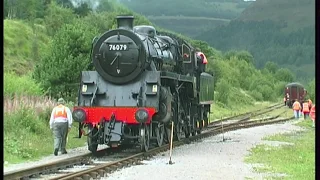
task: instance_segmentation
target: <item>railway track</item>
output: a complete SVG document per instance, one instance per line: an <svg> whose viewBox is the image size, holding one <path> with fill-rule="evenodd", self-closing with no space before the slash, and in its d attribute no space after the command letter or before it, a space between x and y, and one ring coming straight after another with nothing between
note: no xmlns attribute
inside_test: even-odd
<svg viewBox="0 0 320 180"><path fill-rule="evenodd" d="M4 173L4 179L73 179L76 177L82 177L79 179L87 179L103 177L107 173L119 168L138 162L147 157L168 149L168 145L164 145L164 146L150 150L149 152L143 153L131 152L125 147L115 152L114 149L109 148L98 151L97 157L105 157L107 158L96 162L89 161L92 157L92 153L86 153L78 156L47 164L21 170L13 171ZM224 131L236 130L235 126L242 128L263 125L261 120L249 121L251 117L257 116L271 111L278 107L281 104L276 104L266 108L257 110L253 112L249 112L230 117L225 118L212 122L208 128L202 132L202 134L174 143L175 147L186 143L186 141L192 141L220 133L222 127L216 125L220 122L223 127ZM63 172L63 169L71 169L76 167L79 167L80 172ZM279 115L264 119L263 121L269 121L278 117L281 113ZM228 121L233 120L226 124L222 125L222 121ZM245 117L235 122L233 119L236 119L240 117ZM83 171L80 167L84 167L89 169ZM56 176L51 178L48 174L53 174ZM258 125L253 125L255 123ZM285 120L281 120L280 122Z"/></svg>
<svg viewBox="0 0 320 180"><path fill-rule="evenodd" d="M282 103L278 103L273 105L266 107L268 108L264 108L252 111L239 114L229 117L219 119L221 120L212 121L210 124L210 125L214 125L219 124L222 122L226 121L230 121L240 119L244 121L257 116L270 112L278 108L283 106L283 104Z"/></svg>
<svg viewBox="0 0 320 180"><path fill-rule="evenodd" d="M83 171L68 174L60 177L52 178L52 180L68 180L73 179L80 180L99 179L103 177L107 177L108 174L112 172L121 168L129 166L134 163L137 164L143 160L149 158L153 156L169 149L169 145L165 145L159 148L155 148L147 152L143 153L138 153L113 162L102 164L88 169ZM227 124L222 127L215 128L211 130L206 131L199 135L191 137L178 142L174 142L173 145L175 147L190 143L190 141L196 141L200 139L205 138L225 132L240 129L252 127L257 126L265 125L287 121L294 118L293 117L289 118L278 119L274 120L275 117L258 120L242 122L240 121L232 123Z"/></svg>

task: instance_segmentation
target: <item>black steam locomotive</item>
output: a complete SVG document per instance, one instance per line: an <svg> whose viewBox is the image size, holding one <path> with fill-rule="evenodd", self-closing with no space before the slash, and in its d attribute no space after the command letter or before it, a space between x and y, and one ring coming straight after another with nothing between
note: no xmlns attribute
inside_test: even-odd
<svg viewBox="0 0 320 180"><path fill-rule="evenodd" d="M134 16L117 16L118 28L106 32L98 38L94 39L92 47L92 60L96 71L82 71L78 100L78 106L73 109L73 117L75 121L80 123L79 128L79 136L83 135L87 136L89 151L96 152L98 144L106 144L113 148L126 144L140 146L142 151L147 151L152 142L159 147L170 139L170 125L174 121L174 139L180 140L183 136L187 137L201 132L202 128L208 124L208 118L210 110L210 106L213 102L214 93L213 84L213 76L205 72L205 68L207 61L205 55L199 52L187 42L169 33L158 34L154 27L143 25L133 27Z"/></svg>

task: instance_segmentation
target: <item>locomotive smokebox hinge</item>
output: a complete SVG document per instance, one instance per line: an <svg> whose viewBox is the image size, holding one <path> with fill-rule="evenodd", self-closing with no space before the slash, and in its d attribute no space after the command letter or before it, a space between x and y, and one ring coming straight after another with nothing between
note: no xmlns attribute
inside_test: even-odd
<svg viewBox="0 0 320 180"><path fill-rule="evenodd" d="M117 39L120 40L120 34L118 30L117 35Z"/></svg>

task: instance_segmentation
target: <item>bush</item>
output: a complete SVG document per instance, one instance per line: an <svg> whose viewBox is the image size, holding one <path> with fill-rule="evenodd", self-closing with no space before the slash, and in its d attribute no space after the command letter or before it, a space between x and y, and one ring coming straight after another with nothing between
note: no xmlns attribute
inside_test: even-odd
<svg viewBox="0 0 320 180"><path fill-rule="evenodd" d="M219 93L215 93L215 100L222 103L226 105L228 104L228 100L229 92L231 87L229 83L226 80L222 79L217 83L216 90Z"/></svg>
<svg viewBox="0 0 320 180"><path fill-rule="evenodd" d="M21 95L41 95L43 94L43 90L40 85L40 84L35 82L31 77L27 75L21 76L17 76L16 74L7 72L5 73L4 74L4 95L7 96L13 96L14 94Z"/></svg>
<svg viewBox="0 0 320 180"><path fill-rule="evenodd" d="M236 107L240 105L253 105L255 100L254 98L253 98L244 91L243 90L239 88L233 88L235 87L231 88L230 93L229 91L229 96L228 100L230 104L228 105Z"/></svg>
<svg viewBox="0 0 320 180"><path fill-rule="evenodd" d="M31 158L35 152L37 152L39 149L31 148L36 145L39 148L39 144L32 144L35 143L29 140L30 136L34 136L43 137L42 140L49 138L51 134L49 130L49 119L43 120L38 117L33 109L25 107L23 107L18 110L12 113L5 113L4 118L4 148L5 154L8 154L25 159L26 158Z"/></svg>
<svg viewBox="0 0 320 180"><path fill-rule="evenodd" d="M271 101L274 100L275 96L274 95L274 91L271 87L267 85L265 85L258 87L260 93L261 92L262 95L264 100L268 101L271 100Z"/></svg>
<svg viewBox="0 0 320 180"><path fill-rule="evenodd" d="M255 90L253 91L251 91L250 94L254 99L255 97L255 100L259 101L263 101L263 95L259 92Z"/></svg>
<svg viewBox="0 0 320 180"><path fill-rule="evenodd" d="M274 88L275 96L279 97L280 95L283 99L284 93L284 89L286 85L287 84L289 83L281 81L277 83L274 85Z"/></svg>

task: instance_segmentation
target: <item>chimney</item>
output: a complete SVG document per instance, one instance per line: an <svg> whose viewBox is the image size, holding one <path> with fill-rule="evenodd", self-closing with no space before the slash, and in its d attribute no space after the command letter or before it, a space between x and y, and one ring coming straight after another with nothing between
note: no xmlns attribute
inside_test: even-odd
<svg viewBox="0 0 320 180"><path fill-rule="evenodd" d="M117 27L121 29L133 30L133 24L134 16L120 15L121 16L117 16Z"/></svg>

